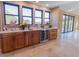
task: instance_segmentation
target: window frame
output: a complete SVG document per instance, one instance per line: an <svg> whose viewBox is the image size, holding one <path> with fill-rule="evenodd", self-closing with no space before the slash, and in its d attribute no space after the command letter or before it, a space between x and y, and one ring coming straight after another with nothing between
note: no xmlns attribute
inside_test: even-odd
<svg viewBox="0 0 79 59"><path fill-rule="evenodd" d="M43 22L43 10L40 10L40 9L35 9L35 11L41 11L41 17L35 17L35 14L34 14L34 19L37 18L41 19L41 24L40 25L42 25ZM36 21L34 20L34 21ZM36 23L34 22L34 23Z"/></svg>
<svg viewBox="0 0 79 59"><path fill-rule="evenodd" d="M25 6L22 6L22 20L23 18L23 17L27 17L32 18L31 24L28 25L32 25L33 23L33 8ZM27 9L31 9L31 16L23 16L23 8Z"/></svg>
<svg viewBox="0 0 79 59"><path fill-rule="evenodd" d="M49 13L49 18L45 18L45 16L44 17L44 21L45 23L45 19L49 19L49 25L50 23L50 11L45 11L44 14L45 15L45 12Z"/></svg>
<svg viewBox="0 0 79 59"><path fill-rule="evenodd" d="M19 25L20 23L20 14L19 7L20 9L19 5L10 3L4 2L3 2L4 14L4 23L5 25L9 25L11 24L7 24L6 21L6 15L11 16L17 16L18 18L18 24L15 25ZM5 11L6 13L5 9L5 7L6 9L5 4L7 5L16 6L18 9L18 15L6 14Z"/></svg>

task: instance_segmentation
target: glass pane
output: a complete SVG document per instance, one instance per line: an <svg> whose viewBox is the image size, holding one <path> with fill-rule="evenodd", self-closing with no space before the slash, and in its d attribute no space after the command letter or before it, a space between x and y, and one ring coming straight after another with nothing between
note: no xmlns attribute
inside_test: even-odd
<svg viewBox="0 0 79 59"><path fill-rule="evenodd" d="M45 12L45 18L49 18L49 12Z"/></svg>
<svg viewBox="0 0 79 59"><path fill-rule="evenodd" d="M70 31L72 31L73 27L73 17L71 17L70 26Z"/></svg>
<svg viewBox="0 0 79 59"><path fill-rule="evenodd" d="M65 23L66 21L65 26L65 32L69 31L68 30L68 16L66 16L66 18Z"/></svg>
<svg viewBox="0 0 79 59"><path fill-rule="evenodd" d="M14 23L15 21L17 25L18 23L18 16L14 16L6 15L5 19L6 17L6 24L11 24L13 22Z"/></svg>
<svg viewBox="0 0 79 59"><path fill-rule="evenodd" d="M71 31L71 16L69 16L69 20L68 31Z"/></svg>
<svg viewBox="0 0 79 59"><path fill-rule="evenodd" d="M23 17L23 22L25 22L27 24L32 24L32 18L28 17Z"/></svg>
<svg viewBox="0 0 79 59"><path fill-rule="evenodd" d="M72 31L73 29L73 18L74 17L70 16L69 23L69 29L68 27L69 30L67 31Z"/></svg>
<svg viewBox="0 0 79 59"><path fill-rule="evenodd" d="M72 16L72 32L74 29L74 16Z"/></svg>
<svg viewBox="0 0 79 59"><path fill-rule="evenodd" d="M23 8L23 16L32 16L32 9L27 8Z"/></svg>
<svg viewBox="0 0 79 59"><path fill-rule="evenodd" d="M35 18L35 24L41 24L41 18Z"/></svg>
<svg viewBox="0 0 79 59"><path fill-rule="evenodd" d="M64 32L64 28L65 22L65 15L63 15L62 26L62 32Z"/></svg>
<svg viewBox="0 0 79 59"><path fill-rule="evenodd" d="M45 24L49 23L49 19L44 19L44 24Z"/></svg>
<svg viewBox="0 0 79 59"><path fill-rule="evenodd" d="M35 10L35 17L41 17L42 13L42 11Z"/></svg>
<svg viewBox="0 0 79 59"><path fill-rule="evenodd" d="M16 6L5 4L5 14L11 14L18 15L18 7Z"/></svg>

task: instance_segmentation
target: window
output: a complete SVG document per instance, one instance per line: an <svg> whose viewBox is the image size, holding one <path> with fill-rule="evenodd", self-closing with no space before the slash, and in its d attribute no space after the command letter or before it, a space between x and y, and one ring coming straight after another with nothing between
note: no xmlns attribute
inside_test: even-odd
<svg viewBox="0 0 79 59"><path fill-rule="evenodd" d="M42 22L42 10L37 10L36 8L35 13L35 24L41 24Z"/></svg>
<svg viewBox="0 0 79 59"><path fill-rule="evenodd" d="M28 7L24 7L22 8L23 12L23 22L25 22L27 24L32 24L32 11L33 9Z"/></svg>
<svg viewBox="0 0 79 59"><path fill-rule="evenodd" d="M45 24L50 23L50 12L45 11L44 23Z"/></svg>
<svg viewBox="0 0 79 59"><path fill-rule="evenodd" d="M19 6L17 5L6 3L4 3L4 14L5 20L5 24L12 24L10 23L15 22L17 24L19 24L19 13L18 9L19 11Z"/></svg>

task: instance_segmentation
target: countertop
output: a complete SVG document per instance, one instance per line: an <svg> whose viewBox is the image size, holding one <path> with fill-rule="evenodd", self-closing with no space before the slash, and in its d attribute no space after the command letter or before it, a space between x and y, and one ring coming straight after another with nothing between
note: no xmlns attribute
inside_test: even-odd
<svg viewBox="0 0 79 59"><path fill-rule="evenodd" d="M9 30L5 31L0 31L0 34L9 33L15 33L13 32L17 33L15 32L21 32L32 31L42 30L46 30L57 29L55 28L49 28L45 29L36 29L24 30L11 30L13 31Z"/></svg>

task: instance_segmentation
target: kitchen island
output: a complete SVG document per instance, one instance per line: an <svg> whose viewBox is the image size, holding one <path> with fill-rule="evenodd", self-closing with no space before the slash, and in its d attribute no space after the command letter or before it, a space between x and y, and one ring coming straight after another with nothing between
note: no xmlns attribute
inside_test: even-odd
<svg viewBox="0 0 79 59"><path fill-rule="evenodd" d="M40 43L41 36L40 32L41 34L41 30L45 30L46 29L41 29L37 30L24 30L10 31L1 31L0 34L0 48L2 53L6 53L9 52L22 48L35 45ZM49 28L48 30L47 28L48 32L48 40L52 40L57 38L57 29L55 29Z"/></svg>

